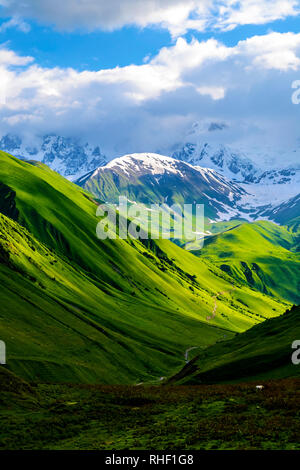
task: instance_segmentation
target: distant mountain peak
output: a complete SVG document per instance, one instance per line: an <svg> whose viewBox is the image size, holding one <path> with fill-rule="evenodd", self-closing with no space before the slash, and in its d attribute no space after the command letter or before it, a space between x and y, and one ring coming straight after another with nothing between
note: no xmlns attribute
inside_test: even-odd
<svg viewBox="0 0 300 470"><path fill-rule="evenodd" d="M163 203L170 205L175 203L186 204L206 204L206 214L208 218L221 220L240 215L239 202L247 195L246 191L237 184L229 181L213 169L203 168L199 166L195 167L188 163L163 155L152 153L139 153L126 155L115 159L105 165L77 180L76 183L83 187L101 200L116 203L119 196L126 196L129 200L149 204Z"/></svg>
<svg viewBox="0 0 300 470"><path fill-rule="evenodd" d="M287 162L291 160L291 155L296 152L300 152L300 148L295 150L284 149L284 151L268 148L249 148L245 151L237 149L232 146L207 141L202 139L197 127L194 137L182 144L178 144L176 151L172 153L173 158L187 162L195 167L203 167L213 169L230 181L238 183L247 193L241 205L242 212L248 212L250 219L257 219L260 215L268 216L271 220L275 220L276 208L286 201L294 197L299 193L300 175L299 163L286 166L282 163L280 167L276 167L276 161ZM259 166L254 162L260 161Z"/></svg>
<svg viewBox="0 0 300 470"><path fill-rule="evenodd" d="M38 140L32 145L28 145L18 136L7 134L0 141L0 149L22 159L34 159L43 162L51 168L70 180L74 180L87 173L107 163L106 157L102 154L99 146L91 147L88 143L82 144L79 138L61 136L54 134L47 134Z"/></svg>
<svg viewBox="0 0 300 470"><path fill-rule="evenodd" d="M198 143L187 142L175 151L172 156L177 159L185 161L193 165L211 168L220 172L229 179L233 179L239 182L253 182L258 174L260 173L260 169L248 158L242 153L236 151L231 147L220 144L213 144L205 142L196 142Z"/></svg>
<svg viewBox="0 0 300 470"><path fill-rule="evenodd" d="M4 136L3 136L0 142L1 149L8 151L16 149L20 149L22 142L22 140L17 136L12 134L8 134Z"/></svg>
<svg viewBox="0 0 300 470"><path fill-rule="evenodd" d="M110 161L103 169L118 169L125 172L127 174L131 171L145 174L160 175L167 173L179 173L179 165L183 166L185 165L192 166L185 162L179 162L174 158L154 153L134 153L132 154L128 154Z"/></svg>

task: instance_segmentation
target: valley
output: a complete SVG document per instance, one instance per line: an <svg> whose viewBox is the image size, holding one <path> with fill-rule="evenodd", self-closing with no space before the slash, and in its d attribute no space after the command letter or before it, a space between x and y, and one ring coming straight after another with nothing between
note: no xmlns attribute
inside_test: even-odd
<svg viewBox="0 0 300 470"><path fill-rule="evenodd" d="M213 451L300 450L300 90L300 0L0 0L0 357L0 447L3 457L32 456L31 451L59 459L61 449L85 460L95 455L98 465L143 469L153 466L209 467L215 456L250 462L247 453ZM252 453L256 466L261 453Z"/></svg>
<svg viewBox="0 0 300 470"><path fill-rule="evenodd" d="M0 335L7 344L8 368L28 380L39 378L43 380L113 383L133 383L168 375L182 364L184 351L196 343L203 348L219 340L232 336L235 332L242 331L263 320L280 314L289 306L289 301L276 299L237 282L235 298L222 298L222 313L211 322L206 319L213 307L215 291L227 291L232 282L226 273L206 261L201 260L167 240L109 240L99 241L95 235L97 220L95 213L96 205L84 191L41 164L25 163L2 152L0 163L0 176L3 190L1 225L1 276L3 288L1 292L3 309Z"/></svg>
<svg viewBox="0 0 300 470"><path fill-rule="evenodd" d="M147 154L128 156L101 167L74 183L68 180L39 161L25 161L0 151L0 337L7 349L7 364L0 367L0 418L7 426L8 434L0 437L0 447L13 448L15 438L21 448L49 449L62 448L137 448L174 444L175 448L249 448L249 427L255 418L270 427L281 405L281 382L292 392L297 386L298 368L291 363L291 345L298 333L299 317L299 282L300 266L297 209L282 206L278 213L283 221L282 225L266 220L250 221L239 213L246 192L239 184L229 181L214 171L200 168L158 155ZM147 205L195 202L205 204L204 238L197 241L157 239L97 239L97 206L105 199L115 203L120 195L128 197L133 205L142 202ZM252 445L263 448L285 448L286 428L282 425L282 433L276 445L265 432ZM233 438L220 442L218 426L223 427L229 415L232 421L228 428ZM158 438L146 431L150 426L162 426L166 431L166 438ZM184 428L184 418L188 413L190 430L182 440L176 437ZM37 425L43 427L42 437L33 433L27 438L27 430ZM264 409L264 417L253 414L253 402ZM60 437L58 427L67 422L69 431ZM258 380L267 391L258 396L255 387ZM11 426L7 406L13 416L18 430ZM216 424L213 435L207 427L212 418ZM245 427L236 421L241 409ZM289 446L297 448L293 436L289 435ZM22 415L27 412L31 416L24 426ZM102 418L97 425L93 424L100 412ZM205 436L199 433L200 425L206 429ZM48 434L42 423L51 429L52 437ZM122 430L117 423L117 415L121 417ZM42 405L44 412L36 412ZM213 389L211 384L222 384ZM296 207L297 197L291 207ZM287 417L282 413L282 423Z"/></svg>

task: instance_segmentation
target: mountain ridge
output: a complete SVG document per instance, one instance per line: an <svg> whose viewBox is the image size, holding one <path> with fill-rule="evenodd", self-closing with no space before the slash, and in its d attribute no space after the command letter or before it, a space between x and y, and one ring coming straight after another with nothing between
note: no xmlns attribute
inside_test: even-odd
<svg viewBox="0 0 300 470"><path fill-rule="evenodd" d="M102 153L99 146L90 146L88 143L82 144L79 138L65 137L52 134L47 134L37 140L36 144L26 144L19 136L8 134L1 138L0 143L0 149L21 159L30 160L35 160L40 161L70 180L76 179L88 172L106 163L107 159Z"/></svg>
<svg viewBox="0 0 300 470"><path fill-rule="evenodd" d="M261 166L253 162L253 156L248 154L244 151L233 148L229 145L210 143L203 141L199 138L195 143L189 142L177 145L178 149L172 153L172 157L188 162L194 166L198 165L214 169L228 179L241 185L250 196L245 201L245 205L251 205L255 216L255 210L268 205L270 210L275 205L281 204L299 193L300 181L300 171L299 164L291 164L287 166L279 167L269 163L268 164L261 162Z"/></svg>
<svg viewBox="0 0 300 470"><path fill-rule="evenodd" d="M203 142L199 138L196 143L188 142L182 145L177 144L177 150L170 152L170 156L161 156L167 159L174 159L188 164L197 170L204 169L209 170L217 172L218 178L224 177L228 184L237 185L245 192L237 207L236 201L227 201L224 207L218 203L218 207L214 214L216 220L229 220L235 217L253 220L264 219L278 221L277 208L285 205L299 194L300 176L300 165L291 165L281 168L272 168L265 164L261 167L254 163L245 151L238 150L227 145ZM79 139L63 137L52 134L45 135L40 141L38 145L28 145L18 136L8 134L0 139L0 148L22 159L30 160L34 159L42 162L69 179L78 183L83 186L89 178L95 177L95 173L98 168L106 167L116 171L116 162L124 159L127 155L108 161L101 151L99 146L93 147L87 144L82 144ZM213 199L209 202L207 197L207 208L216 203ZM141 153L129 155L157 155L152 153ZM147 163L144 159L144 173L147 173ZM214 123L213 129L221 127ZM284 223L290 223L283 216ZM162 184L167 185L164 180ZM172 184L177 185L173 180Z"/></svg>
<svg viewBox="0 0 300 470"><path fill-rule="evenodd" d="M185 162L164 155L148 153L131 154L111 160L107 165L101 167L75 182L102 200L115 203L120 195L125 196L132 201L148 204L165 203L170 205L178 203L182 205L197 203L206 205L206 216L213 219L231 214L237 215L240 213L239 202L246 193L238 184L228 181L214 170L206 168L195 167Z"/></svg>

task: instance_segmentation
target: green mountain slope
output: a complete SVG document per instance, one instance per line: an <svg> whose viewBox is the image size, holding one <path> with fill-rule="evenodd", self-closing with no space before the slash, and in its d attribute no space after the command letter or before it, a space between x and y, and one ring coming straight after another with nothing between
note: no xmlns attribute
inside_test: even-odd
<svg viewBox="0 0 300 470"><path fill-rule="evenodd" d="M183 363L185 349L194 346L204 348L232 335L231 331L242 331L267 318L277 315L285 310L286 305L236 282L233 291L232 281L228 275L205 261L200 260L168 241L147 242L115 240L99 241L96 237L96 204L90 195L41 164L22 162L0 151L0 189L1 193L0 240L0 276L2 289L0 295L0 338L7 343L7 368L28 380L122 383L156 380L176 369ZM212 315L218 294L218 315Z"/></svg>
<svg viewBox="0 0 300 470"><path fill-rule="evenodd" d="M127 274L130 293L123 292L98 279L94 279L88 274L47 248L17 224L4 216L0 216L1 258L0 266L1 292L1 311L0 337L7 345L7 367L21 376L32 380L119 383L156 378L183 362L183 352L186 347L200 338L204 346L224 336L224 331L203 323L198 312L185 311L179 304L189 300L182 298L189 285L183 278L181 282L188 284L177 296L173 295L174 304L166 297L180 286L170 275L159 276L159 270L152 272L138 260L141 253L128 250L131 262L147 276L142 284ZM167 286L163 279L168 279L174 285Z"/></svg>
<svg viewBox="0 0 300 470"><path fill-rule="evenodd" d="M300 307L294 307L280 317L268 320L256 326L226 342L210 347L191 361L186 367L173 377L172 381L188 384L213 383L231 381L241 381L259 379L273 379L291 377L296 377L300 375L300 365L294 365L292 361L292 355L295 351L292 347L293 342L300 339Z"/></svg>
<svg viewBox="0 0 300 470"><path fill-rule="evenodd" d="M297 249L299 252L300 242L300 216L299 216L295 218L290 220L287 225L288 229L294 232L298 232L298 240Z"/></svg>
<svg viewBox="0 0 300 470"><path fill-rule="evenodd" d="M253 223L243 223L223 233L207 238L203 249L192 252L202 259L206 259L213 263L233 278L260 291L272 296L288 300L296 304L300 303L300 262L299 243L299 234L290 231L284 227L280 227L270 222L262 221Z"/></svg>

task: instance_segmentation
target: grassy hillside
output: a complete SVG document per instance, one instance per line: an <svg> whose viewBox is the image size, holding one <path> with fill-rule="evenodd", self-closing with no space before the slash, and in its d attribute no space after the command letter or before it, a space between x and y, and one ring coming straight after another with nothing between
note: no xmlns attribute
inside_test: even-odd
<svg viewBox="0 0 300 470"><path fill-rule="evenodd" d="M287 225L288 229L294 232L297 232L297 243L296 247L298 252L300 249L300 216L290 220Z"/></svg>
<svg viewBox="0 0 300 470"><path fill-rule="evenodd" d="M267 221L261 221L253 223L243 223L224 232L206 239L204 249L192 252L197 256L213 263L233 278L258 290L272 296L288 300L296 304L300 303L300 267L299 234Z"/></svg>
<svg viewBox="0 0 300 470"><path fill-rule="evenodd" d="M157 380L184 364L184 353L187 348L196 346L202 348L221 340L230 338L233 332L242 331L266 318L279 315L287 305L235 282L226 274L206 261L202 261L168 241L147 242L114 240L100 241L96 238L96 203L90 195L41 164L32 164L18 160L2 152L0 156L0 189L1 193L0 240L0 276L2 289L0 295L0 338L7 343L8 368L28 380L121 383ZM211 315L218 301L218 315Z"/></svg>
<svg viewBox="0 0 300 470"><path fill-rule="evenodd" d="M159 377L184 361L183 352L192 342L199 341L203 345L207 345L223 336L225 332L202 322L199 312L183 309L184 295L188 288L188 282L182 279L186 286L181 289L177 281L170 275L159 276L160 270L154 266L152 271L143 256L138 250L128 249L128 255L136 269L144 273L145 278L143 283L129 273L118 288L82 270L43 245L17 224L4 216L0 216L1 258L0 269L1 289L1 317L0 336L7 344L7 367L23 377L33 380L117 383L132 382Z"/></svg>
<svg viewBox="0 0 300 470"><path fill-rule="evenodd" d="M176 375L170 381L185 384L214 383L251 380L263 380L290 377L300 377L300 366L294 365L291 359L293 352L292 343L300 338L300 307L293 307L280 317L270 319L256 326L228 341L211 347L199 354Z"/></svg>

